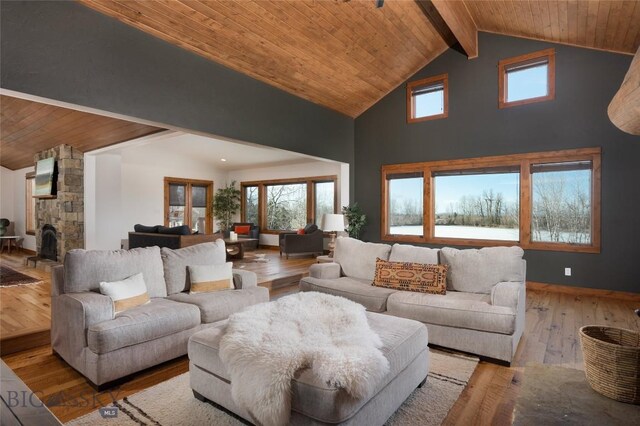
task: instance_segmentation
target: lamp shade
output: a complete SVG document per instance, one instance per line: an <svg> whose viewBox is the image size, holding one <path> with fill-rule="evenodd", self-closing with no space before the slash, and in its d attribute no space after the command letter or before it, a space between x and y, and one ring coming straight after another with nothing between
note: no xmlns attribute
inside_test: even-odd
<svg viewBox="0 0 640 426"><path fill-rule="evenodd" d="M344 219L344 215L340 214L324 214L323 217L322 227L323 231L330 232L339 232L345 230Z"/></svg>

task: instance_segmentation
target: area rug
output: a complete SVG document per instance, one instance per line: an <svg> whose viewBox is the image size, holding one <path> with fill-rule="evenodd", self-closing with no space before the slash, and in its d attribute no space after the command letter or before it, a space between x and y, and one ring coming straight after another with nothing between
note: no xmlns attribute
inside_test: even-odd
<svg viewBox="0 0 640 426"><path fill-rule="evenodd" d="M104 419L98 410L66 424L76 426L92 426L103 425L116 426L139 425L210 425L231 426L247 424L245 421L209 403L200 402L194 398L189 385L189 377L186 373L116 402L113 406L118 407L117 417ZM440 425L468 382L478 362L478 358L457 353L431 349L430 371L427 383L421 388L414 391L400 408L387 422L387 426L400 426L419 425L423 426Z"/></svg>
<svg viewBox="0 0 640 426"><path fill-rule="evenodd" d="M0 266L0 287L7 287L24 285L37 284L42 283L42 280L28 276L5 266Z"/></svg>
<svg viewBox="0 0 640 426"><path fill-rule="evenodd" d="M550 365L527 365L524 370L523 384L516 402L513 424L521 426L530 425L625 425L640 424L640 406L619 402L608 398L594 391L587 382L584 371Z"/></svg>

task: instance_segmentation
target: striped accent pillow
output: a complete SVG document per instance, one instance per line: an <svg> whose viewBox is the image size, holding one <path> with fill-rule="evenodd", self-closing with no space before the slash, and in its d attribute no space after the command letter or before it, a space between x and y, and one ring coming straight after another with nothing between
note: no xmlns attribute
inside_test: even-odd
<svg viewBox="0 0 640 426"><path fill-rule="evenodd" d="M147 289L142 272L120 281L110 282L100 282L99 286L101 294L108 296L112 299L114 306L114 310L116 314L123 311L131 308L149 303L150 299L147 292Z"/></svg>
<svg viewBox="0 0 640 426"><path fill-rule="evenodd" d="M188 270L191 284L190 290L190 294L208 292L213 292L223 290L234 289L232 269L232 262L228 262L224 264L212 265L200 265L188 266Z"/></svg>
<svg viewBox="0 0 640 426"><path fill-rule="evenodd" d="M375 286L400 290L407 291L421 292L442 295L446 294L446 277L448 269L448 265L427 264L419 263L386 261L377 257L374 280L372 285Z"/></svg>

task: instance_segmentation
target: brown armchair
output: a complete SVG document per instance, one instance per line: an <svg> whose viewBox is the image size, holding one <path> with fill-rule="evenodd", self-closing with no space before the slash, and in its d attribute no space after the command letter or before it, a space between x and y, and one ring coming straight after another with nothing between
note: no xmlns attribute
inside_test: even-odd
<svg viewBox="0 0 640 426"><path fill-rule="evenodd" d="M280 255L284 254L288 260L289 254L310 254L314 255L323 253L324 247L323 248L324 235L323 231L319 229L314 225L305 227L305 234L298 234L294 231L281 232L279 235L279 243Z"/></svg>

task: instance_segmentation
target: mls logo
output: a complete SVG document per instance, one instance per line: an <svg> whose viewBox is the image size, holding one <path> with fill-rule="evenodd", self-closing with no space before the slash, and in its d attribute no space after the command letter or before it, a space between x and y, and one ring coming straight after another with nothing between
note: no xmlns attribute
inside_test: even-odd
<svg viewBox="0 0 640 426"><path fill-rule="evenodd" d="M103 407L99 409L99 412L102 418L116 418L118 415L118 408L116 407Z"/></svg>

